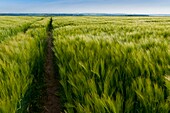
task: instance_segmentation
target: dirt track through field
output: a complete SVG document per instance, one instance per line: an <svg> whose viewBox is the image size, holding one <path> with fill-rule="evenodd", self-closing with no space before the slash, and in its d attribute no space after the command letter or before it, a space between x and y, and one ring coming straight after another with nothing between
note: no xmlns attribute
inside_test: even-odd
<svg viewBox="0 0 170 113"><path fill-rule="evenodd" d="M52 30L48 31L46 32L48 32L47 43L46 55L44 69L45 67L45 76L46 94L43 101L44 101L44 104L43 109L44 109L42 113L61 113L61 109L60 100L59 96L57 95L59 92L59 81L56 79L58 78L56 74L56 72L54 66L54 54L52 48L53 46L52 41L53 37Z"/></svg>

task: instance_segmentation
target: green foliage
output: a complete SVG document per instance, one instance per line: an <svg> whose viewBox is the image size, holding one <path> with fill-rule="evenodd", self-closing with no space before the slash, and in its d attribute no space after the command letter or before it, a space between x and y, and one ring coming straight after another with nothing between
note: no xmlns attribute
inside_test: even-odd
<svg viewBox="0 0 170 113"><path fill-rule="evenodd" d="M34 17L0 17L0 22L1 20L0 27L0 42L1 42L6 39L18 34L18 33L22 32L26 33L26 31L30 28L32 24L36 23L36 22L41 20L44 18L36 17L38 18Z"/></svg>
<svg viewBox="0 0 170 113"><path fill-rule="evenodd" d="M151 113L161 112L166 113L170 113L169 88L169 81L164 82L166 80L164 76L169 73L170 57L169 37L167 34L167 30L163 27L170 28L170 26L165 24L170 18L159 18L137 17L130 18L130 17L59 17L54 19L54 50L56 58L56 62L59 70L60 78L60 82L63 88L65 104L65 112L72 113L76 112L81 113L144 113L142 112ZM153 23L149 22L147 21L153 21Z"/></svg>
<svg viewBox="0 0 170 113"><path fill-rule="evenodd" d="M8 34L4 35L5 39L5 40L0 43L0 96L0 113L26 113L28 109L26 108L30 107L29 102L33 100L30 99L36 99L30 94L36 94L31 90L34 90L29 88L34 88L36 87L31 84L33 83L37 84L35 80L41 81L40 80L42 77L43 72L44 56L44 51L46 34L45 27L39 27L38 29L38 26L34 27L34 23L32 23L25 26L21 27L15 27L10 29L14 30L18 33L13 36L12 36ZM38 18L33 18L34 22L38 20L43 20ZM26 21L30 23L33 20L28 20ZM11 36L10 39L6 37ZM17 28L21 29L23 30L18 30Z"/></svg>
<svg viewBox="0 0 170 113"><path fill-rule="evenodd" d="M54 50L56 58L57 69L60 75L60 81L63 91L64 111L70 113L144 113L170 113L170 83L169 79L170 73L170 36L168 31L170 27L169 22L169 17L100 17L55 17L48 22L49 18L35 17L0 17L1 22L0 25L0 89L0 113L22 113L29 112L29 108L36 104L36 100L38 93L34 90L39 90L40 84L42 81L44 58L45 39L47 35L46 32L50 31L54 28Z"/></svg>

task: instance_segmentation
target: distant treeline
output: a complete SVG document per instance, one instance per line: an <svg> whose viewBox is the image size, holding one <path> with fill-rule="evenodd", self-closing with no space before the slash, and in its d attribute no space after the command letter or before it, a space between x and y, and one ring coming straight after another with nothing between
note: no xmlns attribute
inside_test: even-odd
<svg viewBox="0 0 170 113"><path fill-rule="evenodd" d="M112 14L98 13L75 13L71 14L70 12L70 14L64 13L0 13L0 16L149 16L151 15L141 14Z"/></svg>
<svg viewBox="0 0 170 113"><path fill-rule="evenodd" d="M0 16L170 16L170 14L114 14L100 13L0 13Z"/></svg>

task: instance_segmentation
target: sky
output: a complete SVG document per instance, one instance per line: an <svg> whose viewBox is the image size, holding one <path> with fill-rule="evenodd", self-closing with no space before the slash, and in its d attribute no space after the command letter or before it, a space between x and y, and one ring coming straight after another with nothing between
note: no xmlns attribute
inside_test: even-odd
<svg viewBox="0 0 170 113"><path fill-rule="evenodd" d="M170 14L170 0L0 0L0 13L118 13L137 14Z"/></svg>

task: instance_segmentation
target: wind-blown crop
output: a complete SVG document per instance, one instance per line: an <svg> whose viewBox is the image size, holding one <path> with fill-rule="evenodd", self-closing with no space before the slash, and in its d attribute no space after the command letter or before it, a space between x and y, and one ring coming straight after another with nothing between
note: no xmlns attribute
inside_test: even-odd
<svg viewBox="0 0 170 113"><path fill-rule="evenodd" d="M159 18L133 17L135 18L121 17L79 17L75 19L74 17L61 17L54 19L54 38L54 50L56 58L56 62L60 76L60 82L63 88L65 107L65 112L72 113L76 112L81 113L129 113L133 112L140 113L146 112L147 113L154 113L158 112L169 113L170 109L169 92L169 83L164 76L169 74L169 63L170 59L169 48L169 35L162 35L167 33L163 26L170 28L170 25L164 25L170 18L162 18L161 22L149 22L147 21L160 20Z"/></svg>

